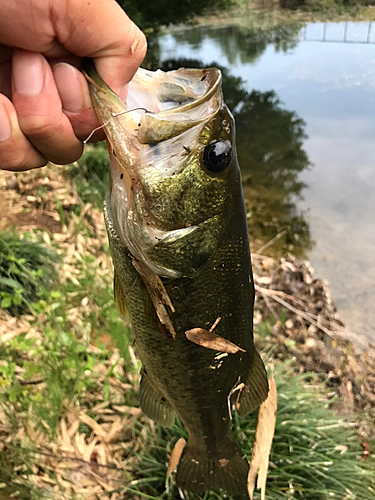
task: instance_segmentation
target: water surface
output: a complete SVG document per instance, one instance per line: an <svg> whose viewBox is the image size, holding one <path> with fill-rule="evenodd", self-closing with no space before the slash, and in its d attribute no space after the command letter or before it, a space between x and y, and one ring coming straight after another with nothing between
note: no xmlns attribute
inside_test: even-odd
<svg viewBox="0 0 375 500"><path fill-rule="evenodd" d="M250 226L259 245L286 228L287 232L275 246L281 251L290 250L309 259L316 270L316 275L330 280L335 301L343 318L351 329L375 342L375 221L375 28L367 23L319 23L304 25L291 25L260 32L237 26L201 27L176 31L161 35L156 42L161 63L166 67L220 64L224 71L224 93L237 118L239 159L243 172Z"/></svg>

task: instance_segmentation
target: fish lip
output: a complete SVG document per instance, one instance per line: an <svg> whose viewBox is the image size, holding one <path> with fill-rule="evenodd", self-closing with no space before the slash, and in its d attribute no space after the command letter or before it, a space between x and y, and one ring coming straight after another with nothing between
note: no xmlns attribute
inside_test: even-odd
<svg viewBox="0 0 375 500"><path fill-rule="evenodd" d="M98 118L106 133L110 149L123 170L124 175L134 179L138 177L137 161L142 144L154 144L177 136L183 132L209 121L218 113L222 106L222 98L221 87L222 77L221 72L218 68L196 69L182 69L165 72L152 72L139 68L130 85L134 84L140 86L142 80L157 81L157 75L164 77L164 83L168 81L169 74L171 81L194 81L193 92L201 82L205 81L205 89L202 95L190 102L168 109L150 113L146 113L140 116L126 106L104 81L100 76L92 60L85 58L82 64L82 70L89 83L90 95ZM198 110L203 106L200 115ZM203 105L211 100L207 106Z"/></svg>
<svg viewBox="0 0 375 500"><path fill-rule="evenodd" d="M164 72L172 78L174 73L179 73L179 78L184 77L188 80L194 80L200 82L205 81L206 88L202 95L185 104L181 104L172 108L159 111L154 111L150 110L145 116L149 115L156 116L160 119L168 119L174 115L192 111L200 106L212 98L219 89L221 94L222 73L218 68L211 67L202 69L182 68L175 70ZM99 94L99 98L105 97L107 102L111 102L115 108L119 108L119 104L126 108L119 97L105 82L100 76L91 60L86 58L82 64L82 71L89 83L91 96ZM156 76L159 72L151 72L140 67L130 83L129 93L131 93L131 86L139 84L144 80L146 74L155 73ZM116 114L118 109L114 109L111 114ZM95 110L98 107L94 103ZM217 102L218 106L222 102Z"/></svg>

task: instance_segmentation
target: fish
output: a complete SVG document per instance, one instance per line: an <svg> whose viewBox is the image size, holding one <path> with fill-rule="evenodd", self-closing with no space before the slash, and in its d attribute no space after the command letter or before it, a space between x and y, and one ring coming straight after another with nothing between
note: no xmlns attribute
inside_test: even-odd
<svg viewBox="0 0 375 500"><path fill-rule="evenodd" d="M90 60L86 60L82 68L88 80L92 103L106 136L111 161L109 186L104 203L104 215L114 269L114 296L119 316L130 319L137 353L142 363L139 397L140 407L145 415L164 426L173 426L176 414L187 429L188 439L177 467L176 484L181 490L201 494L208 490L221 488L233 495L246 495L249 463L232 435L231 424L233 405L240 416L250 413L266 399L268 391L267 372L253 341L253 319L254 287L245 206L236 151L234 119L223 99L219 69L181 69L167 72L139 69L130 83L127 99L125 103L106 85Z"/></svg>

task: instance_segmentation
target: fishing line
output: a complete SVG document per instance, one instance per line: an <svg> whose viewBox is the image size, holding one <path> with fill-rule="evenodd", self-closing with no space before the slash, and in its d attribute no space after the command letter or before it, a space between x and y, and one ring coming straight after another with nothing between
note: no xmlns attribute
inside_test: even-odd
<svg viewBox="0 0 375 500"><path fill-rule="evenodd" d="M95 128L83 142L85 144L91 139L95 132L105 127L111 120L113 118L127 113L138 110L144 110L146 114L147 113L152 113L151 111L143 107L138 107L123 111L116 113L112 112L110 118L103 124Z"/></svg>
<svg viewBox="0 0 375 500"><path fill-rule="evenodd" d="M151 111L144 107L137 107L132 109L123 111L117 113L113 113L112 111L111 115L112 117L116 117L123 114L133 111L138 110L144 110L146 114L147 113L152 113Z"/></svg>

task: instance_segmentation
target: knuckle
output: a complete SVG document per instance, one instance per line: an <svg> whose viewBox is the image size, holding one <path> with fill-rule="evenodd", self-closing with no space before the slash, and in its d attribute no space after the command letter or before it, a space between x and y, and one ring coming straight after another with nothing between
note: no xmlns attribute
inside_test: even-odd
<svg viewBox="0 0 375 500"><path fill-rule="evenodd" d="M20 126L23 133L30 139L38 141L48 141L48 140L54 132L56 125L57 124L52 122L48 117L40 116L28 116L28 117L20 119Z"/></svg>
<svg viewBox="0 0 375 500"><path fill-rule="evenodd" d="M40 155L34 155L29 152L25 151L21 151L18 149L9 149L5 151L0 150L0 169L4 170L13 171L23 171L44 166L48 163L48 160L44 158Z"/></svg>

